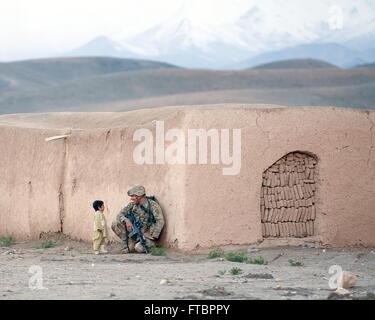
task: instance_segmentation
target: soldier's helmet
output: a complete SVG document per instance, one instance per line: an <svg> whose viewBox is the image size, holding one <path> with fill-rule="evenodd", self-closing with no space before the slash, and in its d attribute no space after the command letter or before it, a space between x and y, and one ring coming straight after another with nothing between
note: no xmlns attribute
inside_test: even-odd
<svg viewBox="0 0 375 320"><path fill-rule="evenodd" d="M128 190L127 194L130 196L142 196L146 194L145 189L143 186L139 185L132 187Z"/></svg>

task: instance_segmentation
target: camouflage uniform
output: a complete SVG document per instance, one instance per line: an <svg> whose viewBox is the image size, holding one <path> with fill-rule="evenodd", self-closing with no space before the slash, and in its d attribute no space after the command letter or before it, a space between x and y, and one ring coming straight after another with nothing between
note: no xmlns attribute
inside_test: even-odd
<svg viewBox="0 0 375 320"><path fill-rule="evenodd" d="M117 216L116 220L112 224L112 230L121 240L125 241L126 233L125 218L127 214L133 211L136 216L143 225L142 233L149 232L152 237L155 238L155 241L145 238L147 247L150 248L156 245L156 241L160 235L165 223L163 214L162 210L160 206L157 202L150 199L145 198L145 202L141 205L137 205L132 202L123 208ZM128 239L129 251L145 252L143 247L140 242L136 242L136 239L131 238ZM145 195L144 188L140 186L132 188L128 191L128 195L134 195L141 196ZM147 209L150 209L154 216L156 222L151 222L151 225L147 225L149 218L149 214Z"/></svg>

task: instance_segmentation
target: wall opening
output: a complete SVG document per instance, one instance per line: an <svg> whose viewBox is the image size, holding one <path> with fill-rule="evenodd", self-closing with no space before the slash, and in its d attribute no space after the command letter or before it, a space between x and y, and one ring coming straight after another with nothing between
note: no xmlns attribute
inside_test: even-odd
<svg viewBox="0 0 375 320"><path fill-rule="evenodd" d="M313 236L315 232L316 206L316 196L317 160L312 156L308 154L300 152L294 152L288 154L276 162L263 173L261 192L261 199L260 203L262 232L264 238L276 237L283 238L289 237L298 238Z"/></svg>

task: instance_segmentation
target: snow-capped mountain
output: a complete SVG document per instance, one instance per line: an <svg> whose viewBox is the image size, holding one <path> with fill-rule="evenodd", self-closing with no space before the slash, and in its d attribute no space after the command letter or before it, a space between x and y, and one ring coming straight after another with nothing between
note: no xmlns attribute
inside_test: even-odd
<svg viewBox="0 0 375 320"><path fill-rule="evenodd" d="M78 56L101 56L118 57L122 57L133 54L130 52L126 52L125 48L119 43L105 36L101 35L91 40L87 43L79 48L74 50L71 52L67 53L67 55Z"/></svg>
<svg viewBox="0 0 375 320"><path fill-rule="evenodd" d="M249 1L249 7L232 22L223 24L204 23L195 20L182 12L159 24L139 34L125 38L118 36L112 39L108 37L99 37L68 55L104 55L159 60L186 67L211 68L222 68L226 66L232 66L240 62L265 53L274 52L273 59L278 59L277 52L282 52L286 48L304 45L318 45L334 43L344 47L339 53L355 51L341 66L349 66L351 61L375 62L375 1L369 0L342 0L337 4L330 0L323 0L305 3L295 0L284 1L280 0L265 0L261 2ZM306 46L303 51L302 58L316 58L316 52L310 56ZM333 50L330 57L330 52L324 52L330 62L334 61L334 55L339 51Z"/></svg>

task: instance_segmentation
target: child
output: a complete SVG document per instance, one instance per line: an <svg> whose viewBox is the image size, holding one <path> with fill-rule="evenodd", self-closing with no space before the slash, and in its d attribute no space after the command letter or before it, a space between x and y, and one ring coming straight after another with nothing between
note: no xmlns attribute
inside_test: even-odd
<svg viewBox="0 0 375 320"><path fill-rule="evenodd" d="M98 255L100 253L107 253L109 252L105 250L104 244L107 238L107 230L106 221L103 213L105 208L104 203L104 202L100 200L96 200L93 204L93 207L95 211L94 218L93 246L94 254Z"/></svg>

